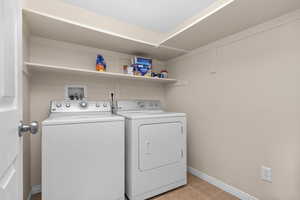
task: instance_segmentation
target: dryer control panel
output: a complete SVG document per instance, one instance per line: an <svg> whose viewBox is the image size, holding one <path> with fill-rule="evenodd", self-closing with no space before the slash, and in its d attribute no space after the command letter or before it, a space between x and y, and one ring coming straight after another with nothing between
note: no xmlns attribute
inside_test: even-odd
<svg viewBox="0 0 300 200"><path fill-rule="evenodd" d="M160 110L162 109L161 102L158 100L119 100L121 101L117 101L117 107L118 111L132 111L149 110Z"/></svg>
<svg viewBox="0 0 300 200"><path fill-rule="evenodd" d="M50 111L51 113L60 112L111 112L111 105L109 101L91 101L83 100L79 101L65 100L58 101L56 100L52 100L50 104Z"/></svg>

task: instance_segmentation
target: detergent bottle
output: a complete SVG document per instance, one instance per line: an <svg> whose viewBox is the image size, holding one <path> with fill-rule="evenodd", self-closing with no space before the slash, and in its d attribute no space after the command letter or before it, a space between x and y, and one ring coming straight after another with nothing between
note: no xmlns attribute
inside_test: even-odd
<svg viewBox="0 0 300 200"><path fill-rule="evenodd" d="M99 54L98 56L97 54L96 65L96 70L98 71L105 72L106 70L106 63L103 56Z"/></svg>

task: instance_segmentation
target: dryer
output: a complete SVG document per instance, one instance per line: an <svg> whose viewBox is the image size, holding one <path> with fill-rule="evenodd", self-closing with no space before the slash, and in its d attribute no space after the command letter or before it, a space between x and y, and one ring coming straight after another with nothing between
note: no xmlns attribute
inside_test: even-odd
<svg viewBox="0 0 300 200"><path fill-rule="evenodd" d="M132 101L117 101L117 114L125 117L125 138L126 144L125 152L126 157L125 162L125 190L127 197L131 200L143 200L157 195L186 184L187 180L186 144L186 114L182 113L165 112L162 108L160 101L148 100L134 100Z"/></svg>
<svg viewBox="0 0 300 200"><path fill-rule="evenodd" d="M68 199L77 200L97 200L101 199L110 200L124 200L124 118L116 115L112 115L110 103L105 101L52 101L50 107L50 116L42 124L42 200L64 200Z"/></svg>

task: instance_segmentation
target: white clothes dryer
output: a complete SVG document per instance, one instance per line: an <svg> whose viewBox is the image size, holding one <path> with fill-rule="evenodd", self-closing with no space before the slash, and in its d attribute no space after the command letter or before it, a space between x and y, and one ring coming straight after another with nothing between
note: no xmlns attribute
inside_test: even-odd
<svg viewBox="0 0 300 200"><path fill-rule="evenodd" d="M132 101L117 101L117 114L125 117L125 150L126 154L125 165L125 190L127 197L131 200L143 200L157 195L186 184L187 180L186 144L186 114L182 113L165 112L161 106L160 101L146 100L134 100Z"/></svg>

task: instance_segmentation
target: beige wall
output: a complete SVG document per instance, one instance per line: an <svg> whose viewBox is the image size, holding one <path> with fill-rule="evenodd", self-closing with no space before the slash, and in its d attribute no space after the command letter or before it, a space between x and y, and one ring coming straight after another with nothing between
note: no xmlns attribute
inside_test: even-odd
<svg viewBox="0 0 300 200"><path fill-rule="evenodd" d="M83 85L87 86L88 99L95 100L108 100L109 96L109 91L115 91L118 99L160 99L164 102L164 86L160 84L141 81L125 80L112 79L90 76L71 75L64 73L36 72L31 74L30 87L30 108L31 120L36 120L41 121L48 117L48 106L51 99L64 99L64 86L68 84ZM123 54L67 43L44 39L45 38L32 37L30 41L30 61L46 64L63 65L75 67L79 67L89 69L95 69L95 60L98 53L102 54L108 62L108 71L118 72L122 72L122 68L123 64L130 64L131 55ZM41 133L31 137L31 185L41 184ZM164 67L164 63L155 60L154 64L159 70Z"/></svg>
<svg viewBox="0 0 300 200"><path fill-rule="evenodd" d="M300 200L300 194L300 120L300 38L300 15L291 18L287 17L280 18L209 45L167 63L170 75L181 80L177 87L171 87L166 90L166 101L170 110L188 113L188 164L192 167L242 190L262 200ZM263 164L273 169L273 183L268 183L260 180L260 168Z"/></svg>

